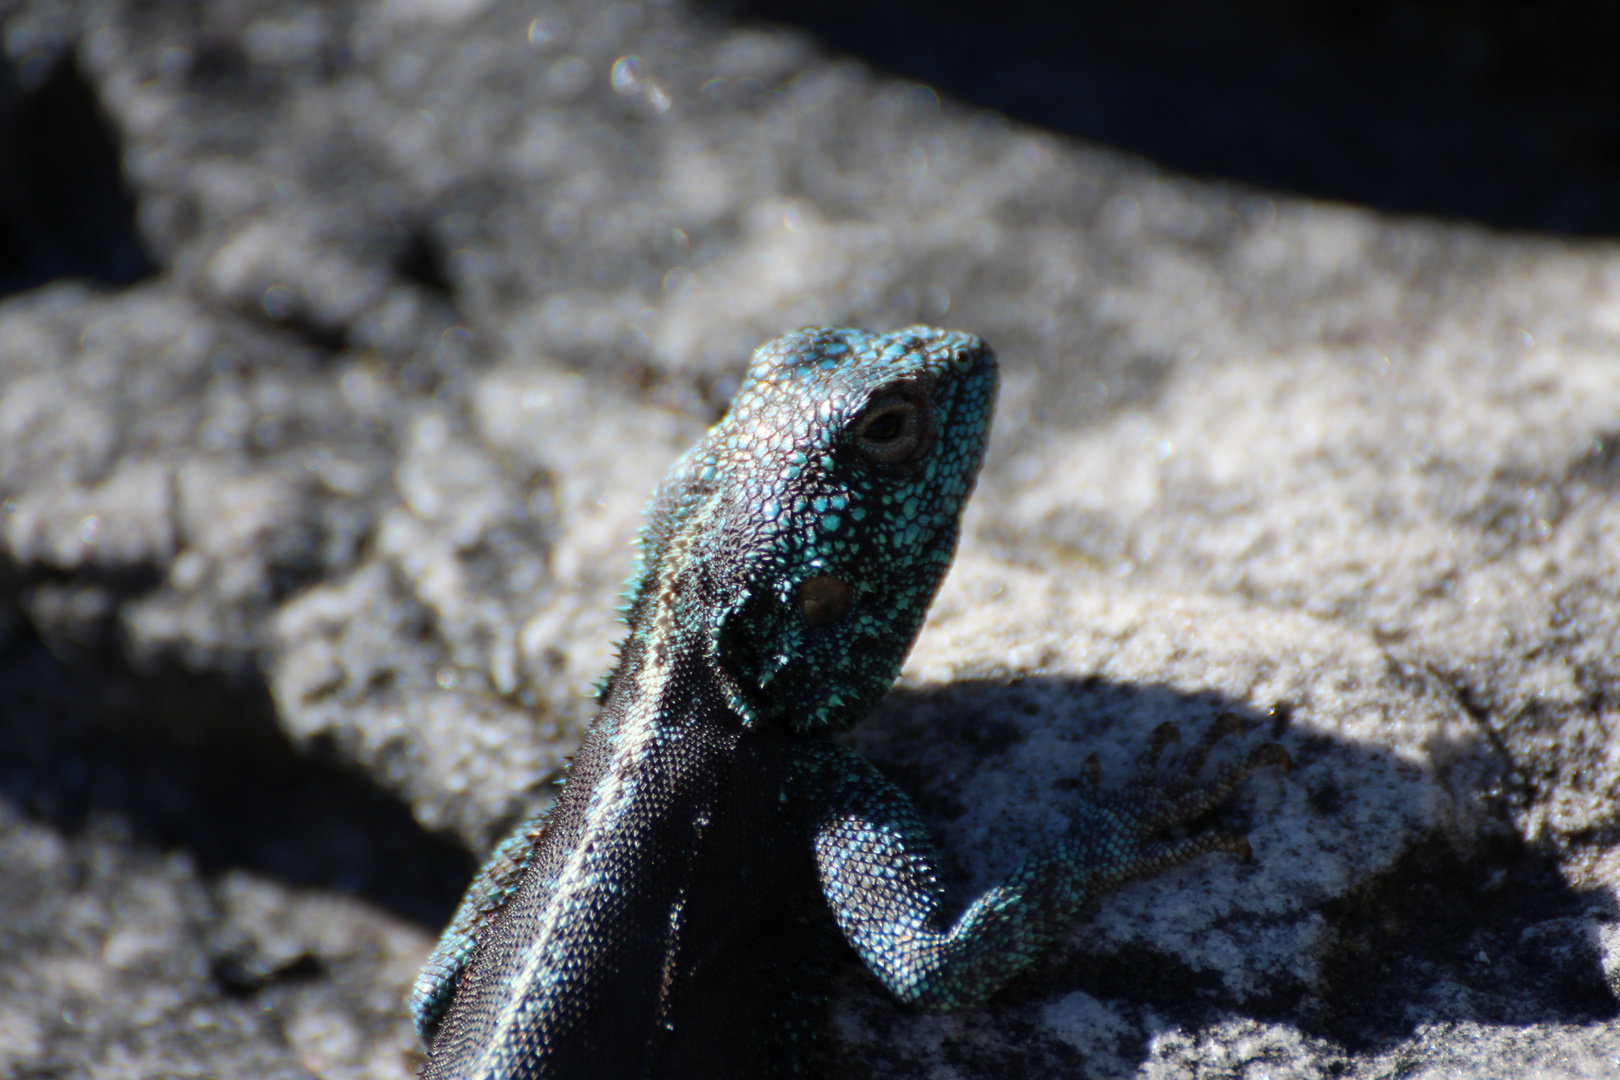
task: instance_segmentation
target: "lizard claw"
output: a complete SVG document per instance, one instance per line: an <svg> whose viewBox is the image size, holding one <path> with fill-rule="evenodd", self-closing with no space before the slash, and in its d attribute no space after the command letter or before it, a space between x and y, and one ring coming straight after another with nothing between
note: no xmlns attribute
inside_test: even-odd
<svg viewBox="0 0 1620 1080"><path fill-rule="evenodd" d="M1192 787L1199 773L1216 745L1229 736L1242 734L1244 727L1243 721L1236 713L1226 712L1217 717L1194 746L1187 752L1178 771L1177 783L1182 790Z"/></svg>
<svg viewBox="0 0 1620 1080"><path fill-rule="evenodd" d="M1131 786L1152 786L1159 761L1165 749L1180 740L1179 730L1173 722L1165 721L1156 726L1151 734L1149 742L1138 759L1136 776Z"/></svg>
<svg viewBox="0 0 1620 1080"><path fill-rule="evenodd" d="M1184 764L1177 779L1165 788L1168 797L1153 817L1162 827L1192 821L1225 801L1232 791L1257 769L1265 765L1280 765L1286 768L1289 760L1286 751L1278 744L1270 743L1254 748L1243 760L1224 764L1206 784L1194 786L1194 778L1214 744L1231 732L1231 727L1220 725L1224 728L1212 737L1208 735L1188 756L1193 760Z"/></svg>

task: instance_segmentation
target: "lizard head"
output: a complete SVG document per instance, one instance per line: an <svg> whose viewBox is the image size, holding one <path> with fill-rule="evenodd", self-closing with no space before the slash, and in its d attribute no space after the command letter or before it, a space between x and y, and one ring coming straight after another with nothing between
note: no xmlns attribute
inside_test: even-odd
<svg viewBox="0 0 1620 1080"><path fill-rule="evenodd" d="M675 465L653 498L642 540L642 567L632 582L632 620L661 624L720 673L732 706L747 721L769 719L801 732L844 729L866 715L895 679L954 555L960 516L981 465L996 395L998 366L990 347L973 335L918 326L886 334L827 328L795 331L759 347L726 416Z"/></svg>

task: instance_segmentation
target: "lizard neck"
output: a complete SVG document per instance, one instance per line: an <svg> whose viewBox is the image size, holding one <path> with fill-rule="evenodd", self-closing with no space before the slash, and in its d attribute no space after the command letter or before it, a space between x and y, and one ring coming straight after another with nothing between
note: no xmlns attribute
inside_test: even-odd
<svg viewBox="0 0 1620 1080"><path fill-rule="evenodd" d="M719 541L734 530L723 493L694 482L666 482L655 495L642 536L639 566L630 583L626 613L630 632L620 644L618 662L599 690L604 716L616 724L634 716L653 726L681 723L687 715L724 726L747 727L756 721L755 711L736 682L732 669L720 654L720 629L730 598L746 593L746 571Z"/></svg>
<svg viewBox="0 0 1620 1080"><path fill-rule="evenodd" d="M653 731L696 723L711 724L720 729L740 731L753 723L753 717L733 706L736 695L732 680L710 655L712 650L690 641L672 641L660 636L659 626L634 630L621 646L620 659L603 702L598 724L606 722L624 735L629 727Z"/></svg>

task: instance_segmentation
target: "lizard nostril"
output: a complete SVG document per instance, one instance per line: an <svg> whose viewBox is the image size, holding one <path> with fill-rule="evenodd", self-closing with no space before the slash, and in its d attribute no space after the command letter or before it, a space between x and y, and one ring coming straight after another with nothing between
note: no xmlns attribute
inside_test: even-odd
<svg viewBox="0 0 1620 1080"><path fill-rule="evenodd" d="M817 576L806 580L799 586L798 599L801 613L808 624L814 627L829 625L841 619L848 609L851 596L850 586L842 579L835 576Z"/></svg>

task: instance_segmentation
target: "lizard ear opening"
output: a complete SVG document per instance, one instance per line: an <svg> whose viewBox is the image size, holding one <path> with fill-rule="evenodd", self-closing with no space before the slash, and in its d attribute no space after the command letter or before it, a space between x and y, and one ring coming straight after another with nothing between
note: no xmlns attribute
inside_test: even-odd
<svg viewBox="0 0 1620 1080"><path fill-rule="evenodd" d="M797 598L800 612L806 623L812 627L827 626L840 621L849 609L852 594L849 584L840 577L825 575L807 579L799 586Z"/></svg>

